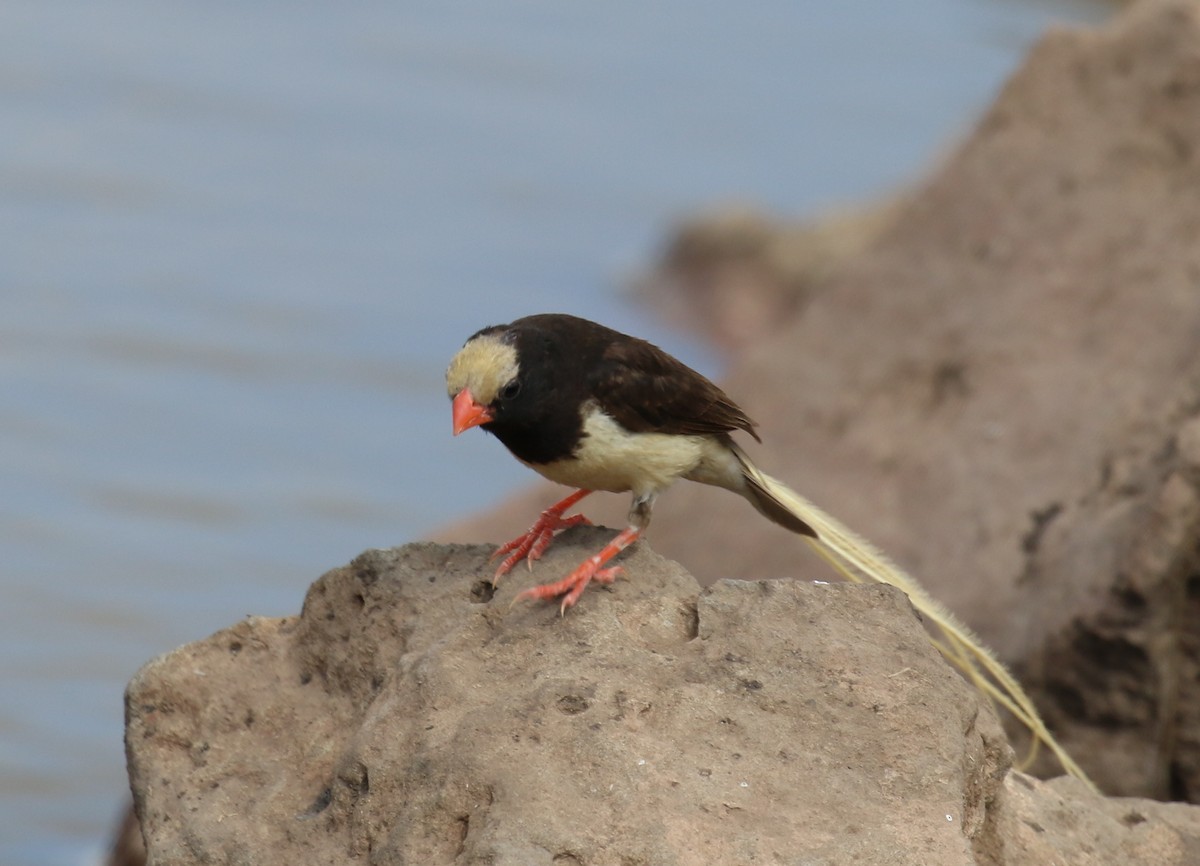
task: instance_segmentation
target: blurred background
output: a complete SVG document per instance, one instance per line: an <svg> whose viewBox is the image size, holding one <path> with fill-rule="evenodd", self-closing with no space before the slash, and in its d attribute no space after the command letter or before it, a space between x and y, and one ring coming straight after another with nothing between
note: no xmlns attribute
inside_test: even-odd
<svg viewBox="0 0 1200 866"><path fill-rule="evenodd" d="M918 177L972 124L1037 35L1051 24L1099 21L1111 8L1089 0L873 0L849 4L666 2L551 3L166 3L144 0L8 1L0 11L0 698L0 862L12 865L97 863L126 796L122 743L122 688L148 658L253 614L296 614L310 581L365 549L406 543L533 478L483 435L451 440L444 363L476 328L536 311L571 311L650 338L711 375L720 375L719 357L630 302L621 288L651 263L677 221L720 202L748 202L789 217L883 195Z"/></svg>

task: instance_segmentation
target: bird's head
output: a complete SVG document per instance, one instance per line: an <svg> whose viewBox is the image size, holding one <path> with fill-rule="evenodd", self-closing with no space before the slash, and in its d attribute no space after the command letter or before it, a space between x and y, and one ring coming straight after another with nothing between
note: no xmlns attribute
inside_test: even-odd
<svg viewBox="0 0 1200 866"><path fill-rule="evenodd" d="M452 360L446 373L447 391L453 402L453 432L455 436L472 427L486 425L503 415L506 405L519 395L521 388L517 351L506 337L508 333L502 326L482 330L469 339Z"/></svg>

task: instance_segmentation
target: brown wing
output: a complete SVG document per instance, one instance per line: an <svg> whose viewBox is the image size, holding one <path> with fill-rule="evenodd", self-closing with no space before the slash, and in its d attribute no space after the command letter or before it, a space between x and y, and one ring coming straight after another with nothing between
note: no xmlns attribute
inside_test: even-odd
<svg viewBox="0 0 1200 866"><path fill-rule="evenodd" d="M610 343L604 350L590 389L603 410L630 431L696 435L726 433L740 428L761 442L754 430L755 423L714 383L650 343L622 335L622 339Z"/></svg>

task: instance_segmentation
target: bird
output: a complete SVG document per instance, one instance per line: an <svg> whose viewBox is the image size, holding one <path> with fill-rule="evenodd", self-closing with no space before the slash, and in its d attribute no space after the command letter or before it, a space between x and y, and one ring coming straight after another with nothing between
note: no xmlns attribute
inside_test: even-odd
<svg viewBox="0 0 1200 866"><path fill-rule="evenodd" d="M560 612L574 605L590 581L611 582L621 571L605 564L646 532L657 497L680 478L716 486L740 494L767 518L801 535L816 537L815 530L775 494L730 434L741 430L760 442L755 423L718 385L651 343L582 318L564 314L541 314L482 329L470 337L449 365L447 376L455 436L477 425L498 438L519 461L551 480L577 490L546 510L526 533L500 548L496 555L509 554L496 571L496 580L524 558L531 563L542 555L558 531L587 521L583 515L563 515L592 491L629 492L632 497L627 528L563 580L525 591L523 598L562 597Z"/></svg>
<svg viewBox="0 0 1200 866"><path fill-rule="evenodd" d="M493 577L493 585L523 559L532 567L563 529L591 522L583 515L566 513L595 490L632 494L627 527L562 579L524 590L513 599L560 599L559 615L576 604L590 582L611 583L623 569L607 564L646 533L657 496L677 481L686 480L720 487L742 496L765 517L800 536L844 577L854 581L868 580L899 587L942 638L930 637L943 655L986 694L1004 706L1054 753L1066 770L1091 786L1084 773L1051 736L1026 693L988 648L913 579L874 546L782 482L761 471L732 436L741 432L761 443L754 421L718 385L651 343L571 314L534 314L476 331L453 357L446 372L446 388L452 403L452 430L455 437L476 426L495 436L521 464L575 491L543 511L527 532L497 548L492 557L504 556Z"/></svg>

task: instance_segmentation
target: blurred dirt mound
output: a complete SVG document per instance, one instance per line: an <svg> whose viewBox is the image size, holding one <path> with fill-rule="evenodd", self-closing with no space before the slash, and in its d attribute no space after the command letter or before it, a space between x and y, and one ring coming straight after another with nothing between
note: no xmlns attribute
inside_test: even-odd
<svg viewBox="0 0 1200 866"><path fill-rule="evenodd" d="M776 264L793 231L743 217L733 221L727 255L674 254L667 277L706 273L697 308L720 318L708 331L720 335L744 294L763 335L748 339L737 324L726 344L743 346L726 380L727 389L761 424L760 463L890 552L1014 665L1076 757L1108 792L1200 800L1200 236L1200 5L1144 1L1098 32L1053 32L1040 42L962 147L925 183L870 226L866 248L832 264L821 258L814 286L799 291ZM662 498L648 537L656 548L691 567L701 580L817 573L800 544L724 493L691 486ZM524 529L557 492L543 486L441 537L505 539ZM593 513L608 523L623 520L624 497ZM723 247L709 238L706 254Z"/></svg>
<svg viewBox="0 0 1200 866"><path fill-rule="evenodd" d="M823 214L819 219L798 224L780 223L749 207L727 206L695 217L682 224L668 243L655 270L636 284L637 296L671 322L702 334L720 348L736 352L772 333L790 321L816 291L820 290L845 262L868 248L890 225L900 208L899 201Z"/></svg>

